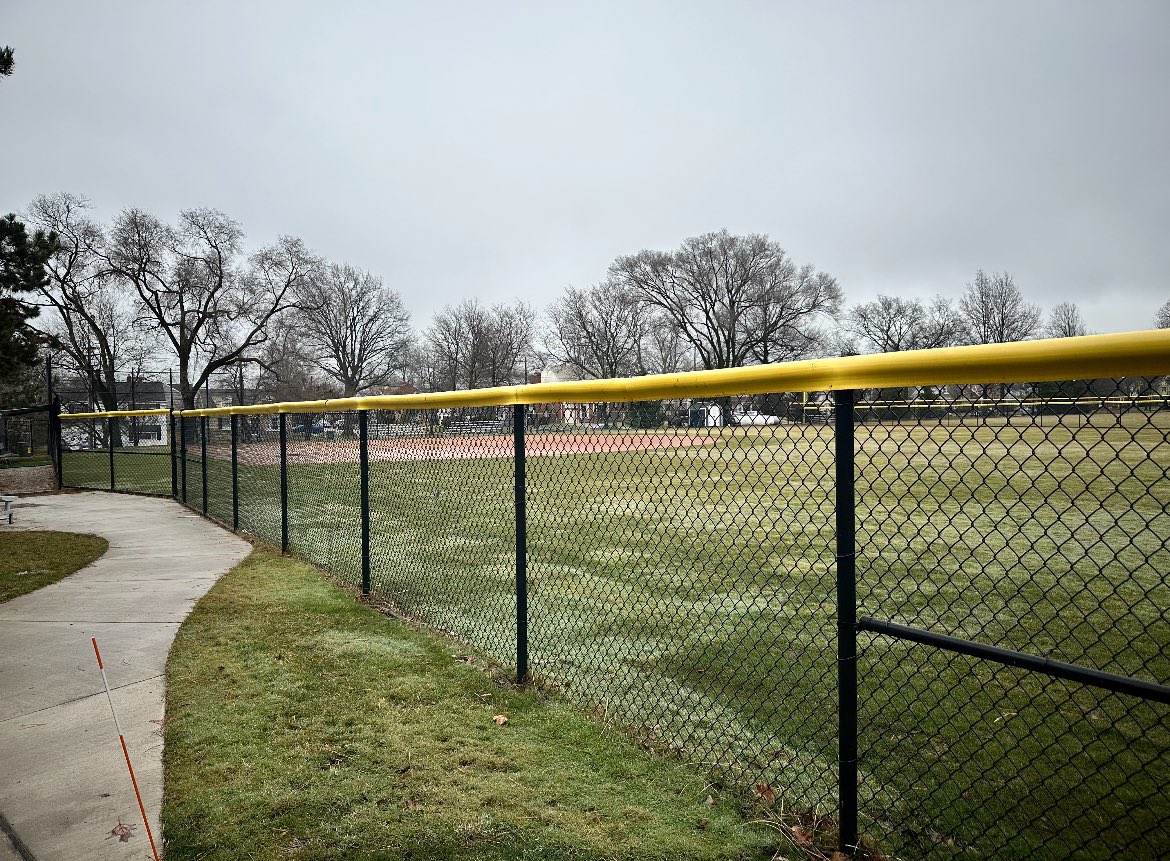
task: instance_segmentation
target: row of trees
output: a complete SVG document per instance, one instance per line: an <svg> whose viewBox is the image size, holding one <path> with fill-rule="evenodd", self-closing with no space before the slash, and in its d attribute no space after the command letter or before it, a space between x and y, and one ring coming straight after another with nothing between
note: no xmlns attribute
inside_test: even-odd
<svg viewBox="0 0 1170 861"><path fill-rule="evenodd" d="M0 221L0 240L5 250L0 321L0 374L26 363L42 342L57 346L64 371L86 381L102 408L118 408L119 382L150 367L173 366L181 401L189 408L208 385L234 390L236 401L352 395L385 386L409 384L428 391L519 383L540 368L555 368L559 375L596 378L777 362L819 355L894 351L1086 334L1087 328L1075 304L1060 303L1043 319L1040 307L1026 301L1010 274L979 271L957 299L885 296L845 308L841 288L831 275L793 260L781 246L764 235L717 232L687 239L674 251L645 250L615 259L600 284L565 289L542 314L524 302L487 306L473 298L444 308L417 332L399 295L372 274L350 265L326 262L293 236L247 253L240 224L213 208L184 210L172 225L141 209L126 209L106 225L91 218L86 200L66 193L35 198L22 221L12 216ZM1161 314L1170 322L1170 302Z"/></svg>
<svg viewBox="0 0 1170 861"><path fill-rule="evenodd" d="M678 251L666 253L648 251L615 260L604 283L582 290L570 287L551 307L544 354L590 378L677 370L691 356L691 366L712 369L790 360L820 355L915 350L966 344L1002 343L1041 337L1070 337L1089 333L1079 309L1073 303L1058 303L1045 320L1039 307L1026 301L1010 274L978 271L957 301L939 295L928 301L884 295L845 309L836 279L809 266L796 266L780 246L763 236L738 237L722 232L688 239Z"/></svg>

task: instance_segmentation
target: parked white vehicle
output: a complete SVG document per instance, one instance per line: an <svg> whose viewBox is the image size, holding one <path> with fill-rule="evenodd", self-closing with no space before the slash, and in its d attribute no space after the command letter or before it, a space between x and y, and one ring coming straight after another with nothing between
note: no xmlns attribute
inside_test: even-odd
<svg viewBox="0 0 1170 861"><path fill-rule="evenodd" d="M741 426L763 426L776 425L780 424L780 417L773 415L761 413L757 411L745 411L737 417L736 423Z"/></svg>

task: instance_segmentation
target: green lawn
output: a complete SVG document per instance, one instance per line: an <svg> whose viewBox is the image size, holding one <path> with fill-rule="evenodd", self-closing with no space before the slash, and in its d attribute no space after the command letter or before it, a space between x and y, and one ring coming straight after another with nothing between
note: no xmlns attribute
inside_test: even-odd
<svg viewBox="0 0 1170 861"><path fill-rule="evenodd" d="M745 822L735 794L710 787L702 776L677 761L657 757L604 729L565 702L511 686L435 634L421 632L361 605L305 564L258 550L205 595L178 633L168 663L163 829L169 859L446 859L771 859L777 831Z"/></svg>
<svg viewBox="0 0 1170 861"><path fill-rule="evenodd" d="M115 465L114 486L116 490L169 496L171 492L171 462L169 448L159 446L122 447L115 450ZM101 451L65 452L62 465L62 483L64 487L76 487L106 490L111 489L109 452Z"/></svg>
<svg viewBox="0 0 1170 861"><path fill-rule="evenodd" d="M651 746L678 754L741 786L767 782L793 811L835 812L837 758L832 433L825 425L720 431L714 445L638 452L533 456L528 461L530 644L536 678ZM1131 415L1094 421L861 425L857 431L859 613L1161 682L1170 682L1170 482L1166 416ZM1159 858L1170 846L1170 709L876 636L859 637L862 826L886 851L912 857L1062 858ZM512 463L506 457L375 462L370 470L374 592L393 606L507 665L515 661ZM355 584L359 575L358 475L352 443L333 444L331 465L289 464L290 532L294 550ZM268 445L241 447L241 528L269 541L280 541L278 472ZM208 460L209 511L230 523L230 471L226 460ZM83 453L66 458L67 475L101 474L101 460ZM201 474L197 460L188 464L188 501L201 505ZM170 483L169 462L161 457L143 483Z"/></svg>
<svg viewBox="0 0 1170 861"><path fill-rule="evenodd" d="M0 604L51 584L85 567L106 552L109 544L105 539L92 535L53 531L6 531L0 532Z"/></svg>
<svg viewBox="0 0 1170 861"><path fill-rule="evenodd" d="M0 469L32 467L38 467L50 465L53 461L46 455L30 455L28 456L4 458L0 459Z"/></svg>

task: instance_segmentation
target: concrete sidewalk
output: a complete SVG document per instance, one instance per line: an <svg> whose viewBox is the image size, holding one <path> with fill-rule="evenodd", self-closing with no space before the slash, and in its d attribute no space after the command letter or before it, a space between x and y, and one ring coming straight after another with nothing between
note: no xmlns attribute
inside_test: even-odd
<svg viewBox="0 0 1170 861"><path fill-rule="evenodd" d="M89 639L97 637L153 833L162 853L158 819L162 798L162 731L165 662L178 626L216 579L247 556L251 545L171 501L117 494L81 493L26 498L17 506L13 528L59 530L97 534L109 540L109 551L90 566L58 583L0 605L0 813L37 861L73 859L150 859L151 854ZM0 861L22 857L0 832ZM134 826L132 839L124 843L110 833L121 823Z"/></svg>

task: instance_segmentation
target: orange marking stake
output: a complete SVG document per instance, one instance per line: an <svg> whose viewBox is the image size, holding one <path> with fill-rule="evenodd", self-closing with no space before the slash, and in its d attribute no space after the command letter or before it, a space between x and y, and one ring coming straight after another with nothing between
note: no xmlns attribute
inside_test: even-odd
<svg viewBox="0 0 1170 861"><path fill-rule="evenodd" d="M134 773L126 744L114 705L96 638L91 638L91 640L115 724L118 734L119 740L132 783L134 791L155 861L159 861L159 857Z"/></svg>

